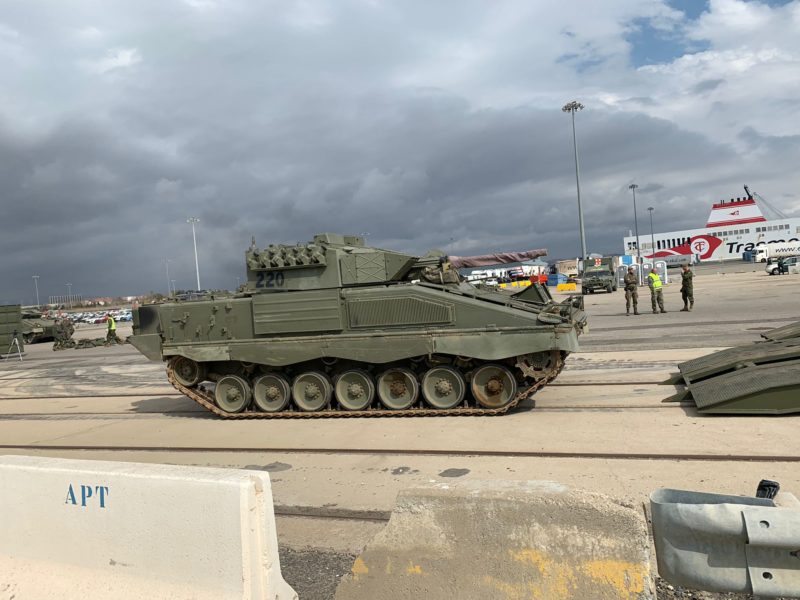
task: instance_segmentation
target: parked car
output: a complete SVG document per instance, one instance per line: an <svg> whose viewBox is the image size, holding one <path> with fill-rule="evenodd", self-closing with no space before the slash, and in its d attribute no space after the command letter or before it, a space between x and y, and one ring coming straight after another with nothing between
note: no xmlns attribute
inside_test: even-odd
<svg viewBox="0 0 800 600"><path fill-rule="evenodd" d="M788 273L795 274L800 274L800 256L793 256L779 259L773 262L768 262L765 268L766 272L771 275L788 274Z"/></svg>

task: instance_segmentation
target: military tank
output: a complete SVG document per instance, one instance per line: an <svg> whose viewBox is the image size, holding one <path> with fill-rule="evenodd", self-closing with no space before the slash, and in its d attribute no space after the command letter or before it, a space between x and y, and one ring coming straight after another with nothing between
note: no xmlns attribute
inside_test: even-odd
<svg viewBox="0 0 800 600"><path fill-rule="evenodd" d="M516 295L478 288L462 280L457 268L529 259L547 253L543 250L476 257L449 257L435 250L422 257L366 246L362 237L327 233L315 236L312 242L295 245L271 245L261 250L253 243L246 252L247 284L234 296L142 306L133 312L133 346L151 360L166 361L167 378L177 390L222 418L296 418L388 416L485 415L505 413L558 376L568 354L575 351L586 320L580 295L556 304L546 288L534 283Z"/></svg>
<svg viewBox="0 0 800 600"><path fill-rule="evenodd" d="M55 336L55 320L47 318L39 311L25 309L22 313L22 323L21 330L25 344L31 344L49 341L53 341Z"/></svg>

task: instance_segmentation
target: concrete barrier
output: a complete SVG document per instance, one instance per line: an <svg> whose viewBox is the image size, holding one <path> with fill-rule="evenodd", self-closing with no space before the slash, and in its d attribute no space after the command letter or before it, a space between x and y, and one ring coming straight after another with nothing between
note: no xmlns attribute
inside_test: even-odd
<svg viewBox="0 0 800 600"><path fill-rule="evenodd" d="M455 484L441 484L401 492L387 527L372 540L338 588L335 600L394 600L407 599L446 600L465 598L516 600L607 599L640 600L656 598L651 577L646 524L641 509L625 506L605 496L572 490L553 482L466 481Z"/></svg>
<svg viewBox="0 0 800 600"><path fill-rule="evenodd" d="M264 472L15 456L3 456L0 465L0 600L97 598L244 599L297 600L297 595L281 577L269 474Z"/></svg>

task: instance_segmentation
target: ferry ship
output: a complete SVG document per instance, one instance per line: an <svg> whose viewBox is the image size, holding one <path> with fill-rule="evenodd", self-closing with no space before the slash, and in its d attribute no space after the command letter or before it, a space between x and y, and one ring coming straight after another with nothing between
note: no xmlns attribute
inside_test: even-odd
<svg viewBox="0 0 800 600"><path fill-rule="evenodd" d="M753 251L756 247L775 242L780 243L800 240L800 218L787 217L756 193L752 193L745 184L746 196L719 201L713 205L705 228L652 234L640 231L639 240L641 247L641 255L644 260L664 260L669 264L700 261L742 260L744 253ZM636 235L630 235L623 238L624 254L637 256Z"/></svg>

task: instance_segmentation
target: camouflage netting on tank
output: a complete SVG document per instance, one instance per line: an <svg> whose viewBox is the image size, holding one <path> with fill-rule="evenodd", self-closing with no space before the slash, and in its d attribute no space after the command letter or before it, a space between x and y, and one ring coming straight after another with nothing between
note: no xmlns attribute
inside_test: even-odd
<svg viewBox="0 0 800 600"><path fill-rule="evenodd" d="M535 259L548 254L547 249L536 249L527 251L498 253L465 257L457 256L449 256L448 260L454 268L476 267L489 266L501 264L506 264L514 262L522 262Z"/></svg>

